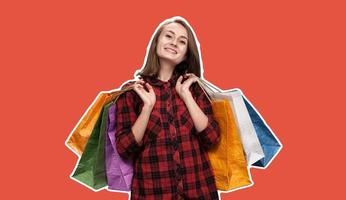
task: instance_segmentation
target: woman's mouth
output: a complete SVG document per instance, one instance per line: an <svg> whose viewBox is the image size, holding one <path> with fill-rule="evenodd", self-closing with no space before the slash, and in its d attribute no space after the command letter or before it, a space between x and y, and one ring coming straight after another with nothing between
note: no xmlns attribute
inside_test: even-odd
<svg viewBox="0 0 346 200"><path fill-rule="evenodd" d="M171 53L176 54L177 54L177 51L171 48L166 48L164 49Z"/></svg>

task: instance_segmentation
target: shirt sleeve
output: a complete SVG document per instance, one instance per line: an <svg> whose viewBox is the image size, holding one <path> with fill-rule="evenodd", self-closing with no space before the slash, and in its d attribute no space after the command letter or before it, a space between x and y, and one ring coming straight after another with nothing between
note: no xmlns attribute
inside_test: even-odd
<svg viewBox="0 0 346 200"><path fill-rule="evenodd" d="M209 149L220 141L220 130L218 122L214 119L213 114L212 106L211 103L206 95L200 86L196 82L195 89L195 94L196 102L204 113L208 118L208 123L205 129L200 132L196 132L201 144L205 150Z"/></svg>
<svg viewBox="0 0 346 200"><path fill-rule="evenodd" d="M116 102L116 147L117 151L121 157L126 159L131 158L142 148L143 142L137 142L133 133L131 129L133 125L137 119L138 115L135 108L138 102L137 95L134 90L129 90L131 91L127 91L119 96ZM130 84L126 84L123 88L127 87Z"/></svg>

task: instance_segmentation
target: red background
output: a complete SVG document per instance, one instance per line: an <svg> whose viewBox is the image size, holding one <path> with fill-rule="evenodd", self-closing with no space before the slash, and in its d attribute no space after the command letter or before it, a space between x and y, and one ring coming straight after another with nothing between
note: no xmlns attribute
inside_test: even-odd
<svg viewBox="0 0 346 200"><path fill-rule="evenodd" d="M199 1L40 1L0 1L0 14L1 118L2 129L1 150L1 199L23 199L27 198L42 199L129 199L126 193L94 192L69 178L77 158L63 143L82 115L100 91L117 88L125 81L132 78L135 71L141 67L149 40L157 25L165 19L178 15L187 19L194 29L200 42L206 79L223 89L240 88L259 111L284 145L281 152L266 170L251 169L255 185L246 189L221 195L222 199L345 199L345 190L342 184L345 177L344 151L345 75L346 60L345 39L345 5L340 1L214 1L206 3Z"/></svg>

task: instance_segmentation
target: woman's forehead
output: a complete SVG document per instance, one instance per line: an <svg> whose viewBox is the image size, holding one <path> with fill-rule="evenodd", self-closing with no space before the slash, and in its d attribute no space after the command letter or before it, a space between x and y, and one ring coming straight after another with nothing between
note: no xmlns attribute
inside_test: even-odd
<svg viewBox="0 0 346 200"><path fill-rule="evenodd" d="M185 27L178 23L172 23L168 24L163 27L163 31L166 32L171 32L179 37L180 36L185 36L187 39L187 29L186 31Z"/></svg>

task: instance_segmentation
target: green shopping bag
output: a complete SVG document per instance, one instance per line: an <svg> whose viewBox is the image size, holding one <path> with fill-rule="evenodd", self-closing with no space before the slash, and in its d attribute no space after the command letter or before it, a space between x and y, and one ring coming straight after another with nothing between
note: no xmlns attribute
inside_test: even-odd
<svg viewBox="0 0 346 200"><path fill-rule="evenodd" d="M101 189L107 185L106 173L105 160L105 135L107 130L108 116L108 110L112 103L108 103L102 108L101 113L95 125L93 130L87 143L84 151L71 177L84 184L96 190Z"/></svg>

